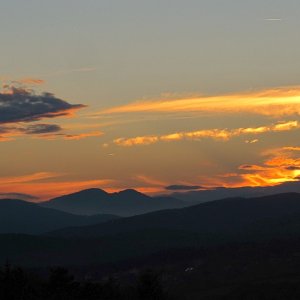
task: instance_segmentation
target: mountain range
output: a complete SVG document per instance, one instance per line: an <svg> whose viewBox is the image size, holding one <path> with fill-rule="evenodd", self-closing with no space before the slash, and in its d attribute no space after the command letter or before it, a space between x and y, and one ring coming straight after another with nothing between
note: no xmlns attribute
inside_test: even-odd
<svg viewBox="0 0 300 300"><path fill-rule="evenodd" d="M53 236L59 237L86 238L97 238L109 235L133 233L137 231L165 230L172 231L181 231L200 234L203 239L207 237L210 241L213 237L225 237L241 235L245 233L249 234L252 229L260 228L262 232L268 223L276 224L277 220L282 223L294 221L298 222L297 215L300 223L300 194L294 193L287 193L255 198L230 198L214 201L179 209L169 209L131 217L118 219L99 224L75 228L67 228L50 233Z"/></svg>
<svg viewBox="0 0 300 300"><path fill-rule="evenodd" d="M257 187L244 187L232 188L218 187L210 189L202 189L186 191L181 192L175 189L169 196L191 203L191 204L202 203L215 200L232 197L240 197L249 198L258 197L277 194L284 193L291 193L289 192L300 193L300 181L295 181L293 182L287 182L273 186Z"/></svg>
<svg viewBox="0 0 300 300"><path fill-rule="evenodd" d="M84 215L103 214L112 214L122 216L131 216L145 213L165 209L183 207L190 204L172 197L165 196L163 197L151 197L131 189L126 190L116 193L108 193L100 189L88 189L71 194L58 197L45 202L40 203L40 206L55 209L74 214Z"/></svg>
<svg viewBox="0 0 300 300"><path fill-rule="evenodd" d="M4 199L0 201L0 233L16 233L39 234L68 226L81 226L99 223L118 218L118 216L110 215L104 215L82 216L66 213L58 210L42 207L37 204L31 203L22 200Z"/></svg>
<svg viewBox="0 0 300 300"><path fill-rule="evenodd" d="M16 264L25 264L30 266L69 265L81 265L111 263L132 259L136 259L163 251L169 251L173 249L181 249L189 247L210 249L219 245L227 245L239 243L267 243L275 238L281 245L286 239L300 238L300 193L287 193L253 198L228 198L204 203L188 207L163 210L135 216L119 218L110 215L104 223L100 216L87 216L71 215L67 213L16 200L0 200L0 207L1 232L6 234L0 234L0 263L8 260ZM41 233L41 235L32 235L32 233ZM13 232L19 234L7 234ZM31 233L26 235L19 233Z"/></svg>

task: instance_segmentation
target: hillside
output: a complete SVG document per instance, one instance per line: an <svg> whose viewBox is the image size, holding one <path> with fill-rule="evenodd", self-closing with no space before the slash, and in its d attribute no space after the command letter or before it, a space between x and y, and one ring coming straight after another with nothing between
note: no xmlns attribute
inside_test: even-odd
<svg viewBox="0 0 300 300"><path fill-rule="evenodd" d="M117 216L111 215L95 215L90 217L86 216L79 216L48 208L41 207L36 204L27 202L20 200L4 199L0 201L0 233L16 233L39 234L46 232L50 230L54 230L69 226L79 226L95 224L118 218Z"/></svg>
<svg viewBox="0 0 300 300"><path fill-rule="evenodd" d="M67 237L94 238L107 235L139 231L153 229L181 230L195 232L210 239L214 236L226 237L224 235L239 235L252 228L257 227L257 223L274 222L278 219L283 219L296 214L300 214L300 194L294 193L288 193L256 198L232 198L209 202L189 207L178 209L160 211L132 217L115 220L102 224L76 228L67 228L50 233L53 236ZM261 223L257 228L264 227Z"/></svg>

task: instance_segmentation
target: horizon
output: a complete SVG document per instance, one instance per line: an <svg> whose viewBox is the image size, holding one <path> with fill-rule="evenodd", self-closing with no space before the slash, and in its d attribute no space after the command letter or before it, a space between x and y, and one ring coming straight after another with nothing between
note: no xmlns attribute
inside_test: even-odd
<svg viewBox="0 0 300 300"><path fill-rule="evenodd" d="M280 194L298 193L300 194L300 181L288 181L277 185L267 186L257 186L227 187L216 187L208 189L205 189L201 187L189 186L191 187L176 185L165 187L164 191L157 193L144 193L136 189L129 188L110 191L112 190L96 187L92 187L73 191L68 193L64 193L48 198L39 198L32 194L16 193L0 193L0 200L21 200L32 203L41 203L58 198L91 191L100 191L110 195L119 194L125 192L132 191L150 197L169 197L174 198L178 197L184 202L197 203L197 200L189 199L189 195L193 193L196 195L200 195L209 192L229 192L228 196L219 195L221 196L214 196L214 200L204 197L203 199L199 199L201 203L225 199L226 198L247 197L251 198L268 196ZM246 196L242 193L245 189L249 194L250 188L254 193ZM232 191L237 191L237 194L230 195ZM262 194L254 194L259 191ZM299 186L296 184L299 182ZM289 184L295 184L294 186Z"/></svg>

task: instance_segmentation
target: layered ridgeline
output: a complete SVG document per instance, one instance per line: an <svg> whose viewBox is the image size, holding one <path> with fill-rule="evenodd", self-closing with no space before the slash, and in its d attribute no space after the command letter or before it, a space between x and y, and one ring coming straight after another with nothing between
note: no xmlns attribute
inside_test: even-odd
<svg viewBox="0 0 300 300"><path fill-rule="evenodd" d="M300 194L294 193L289 193L255 198L229 198L201 204L184 208L166 210L125 218L118 219L101 224L77 228L67 228L50 233L51 235L56 237L97 238L109 235L135 233L138 231L178 231L197 234L201 240L207 243L213 241L218 242L227 238L233 238L237 236L240 238L247 238L250 234L260 236L274 232L278 233L288 231L293 228L293 232L300 232L300 199Z"/></svg>
<svg viewBox="0 0 300 300"><path fill-rule="evenodd" d="M7 235L0 235L0 263L8 260L13 263L40 266L57 264L68 265L79 265L98 264L110 262L116 262L131 259L137 259L159 252L188 247L209 249L218 245L253 242L257 243L277 240L280 245L288 239L298 239L300 235L300 194L293 193L256 198L235 198L219 200L185 208L164 210L141 215L117 219L94 225L67 228L53 231L41 236Z"/></svg>
<svg viewBox="0 0 300 300"><path fill-rule="evenodd" d="M108 193L100 189L90 189L58 197L39 204L44 207L56 209L70 213L83 215L102 214L113 214L121 216L131 216L164 209L184 207L184 206L189 205L185 202L168 196L162 197L151 197L131 189L122 191L117 193Z"/></svg>
<svg viewBox="0 0 300 300"><path fill-rule="evenodd" d="M106 215L80 216L67 213L53 209L41 207L37 204L27 202L20 200L8 199L0 200L0 233L16 233L39 234L68 226L81 226L99 223L118 218L118 216L110 215Z"/></svg>
<svg viewBox="0 0 300 300"><path fill-rule="evenodd" d="M167 191L171 192L170 196L179 199L195 204L213 201L220 199L236 197L250 198L259 197L284 193L289 193L293 192L296 193L300 192L300 181L296 181L292 182L287 182L273 186L264 186L232 188L219 187L211 189L200 189L202 188L188 191L184 189L192 187L178 185L165 187Z"/></svg>

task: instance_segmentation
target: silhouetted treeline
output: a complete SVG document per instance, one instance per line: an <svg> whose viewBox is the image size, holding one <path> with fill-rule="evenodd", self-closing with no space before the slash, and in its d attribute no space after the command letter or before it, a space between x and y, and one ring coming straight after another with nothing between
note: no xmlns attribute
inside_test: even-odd
<svg viewBox="0 0 300 300"><path fill-rule="evenodd" d="M135 274L134 279L126 282L119 277L113 278L107 278L97 281L85 280L77 281L67 269L61 267L50 269L46 276L6 264L0 270L0 300L7 300L120 300L197 300L254 300L284 300L300 299L300 274L284 273L279 276L272 277L272 266L268 266L268 277L258 278L257 274L247 280L239 280L240 275L236 276L230 276L230 270L213 269L203 266L200 273L192 267L188 268L180 276L175 268L166 275L154 270L139 271ZM240 273L247 272L242 270L239 264ZM218 277L223 271L222 278ZM263 265L267 267L268 263Z"/></svg>
<svg viewBox="0 0 300 300"><path fill-rule="evenodd" d="M134 283L135 284L122 286L116 279L110 278L97 282L87 281L77 282L67 269L58 267L50 270L46 279L36 274L24 271L23 268L13 267L8 264L0 269L0 299L3 300L90 300L120 300L133 299L142 300L162 300L167 299L158 275L153 270L145 271L140 273Z"/></svg>

